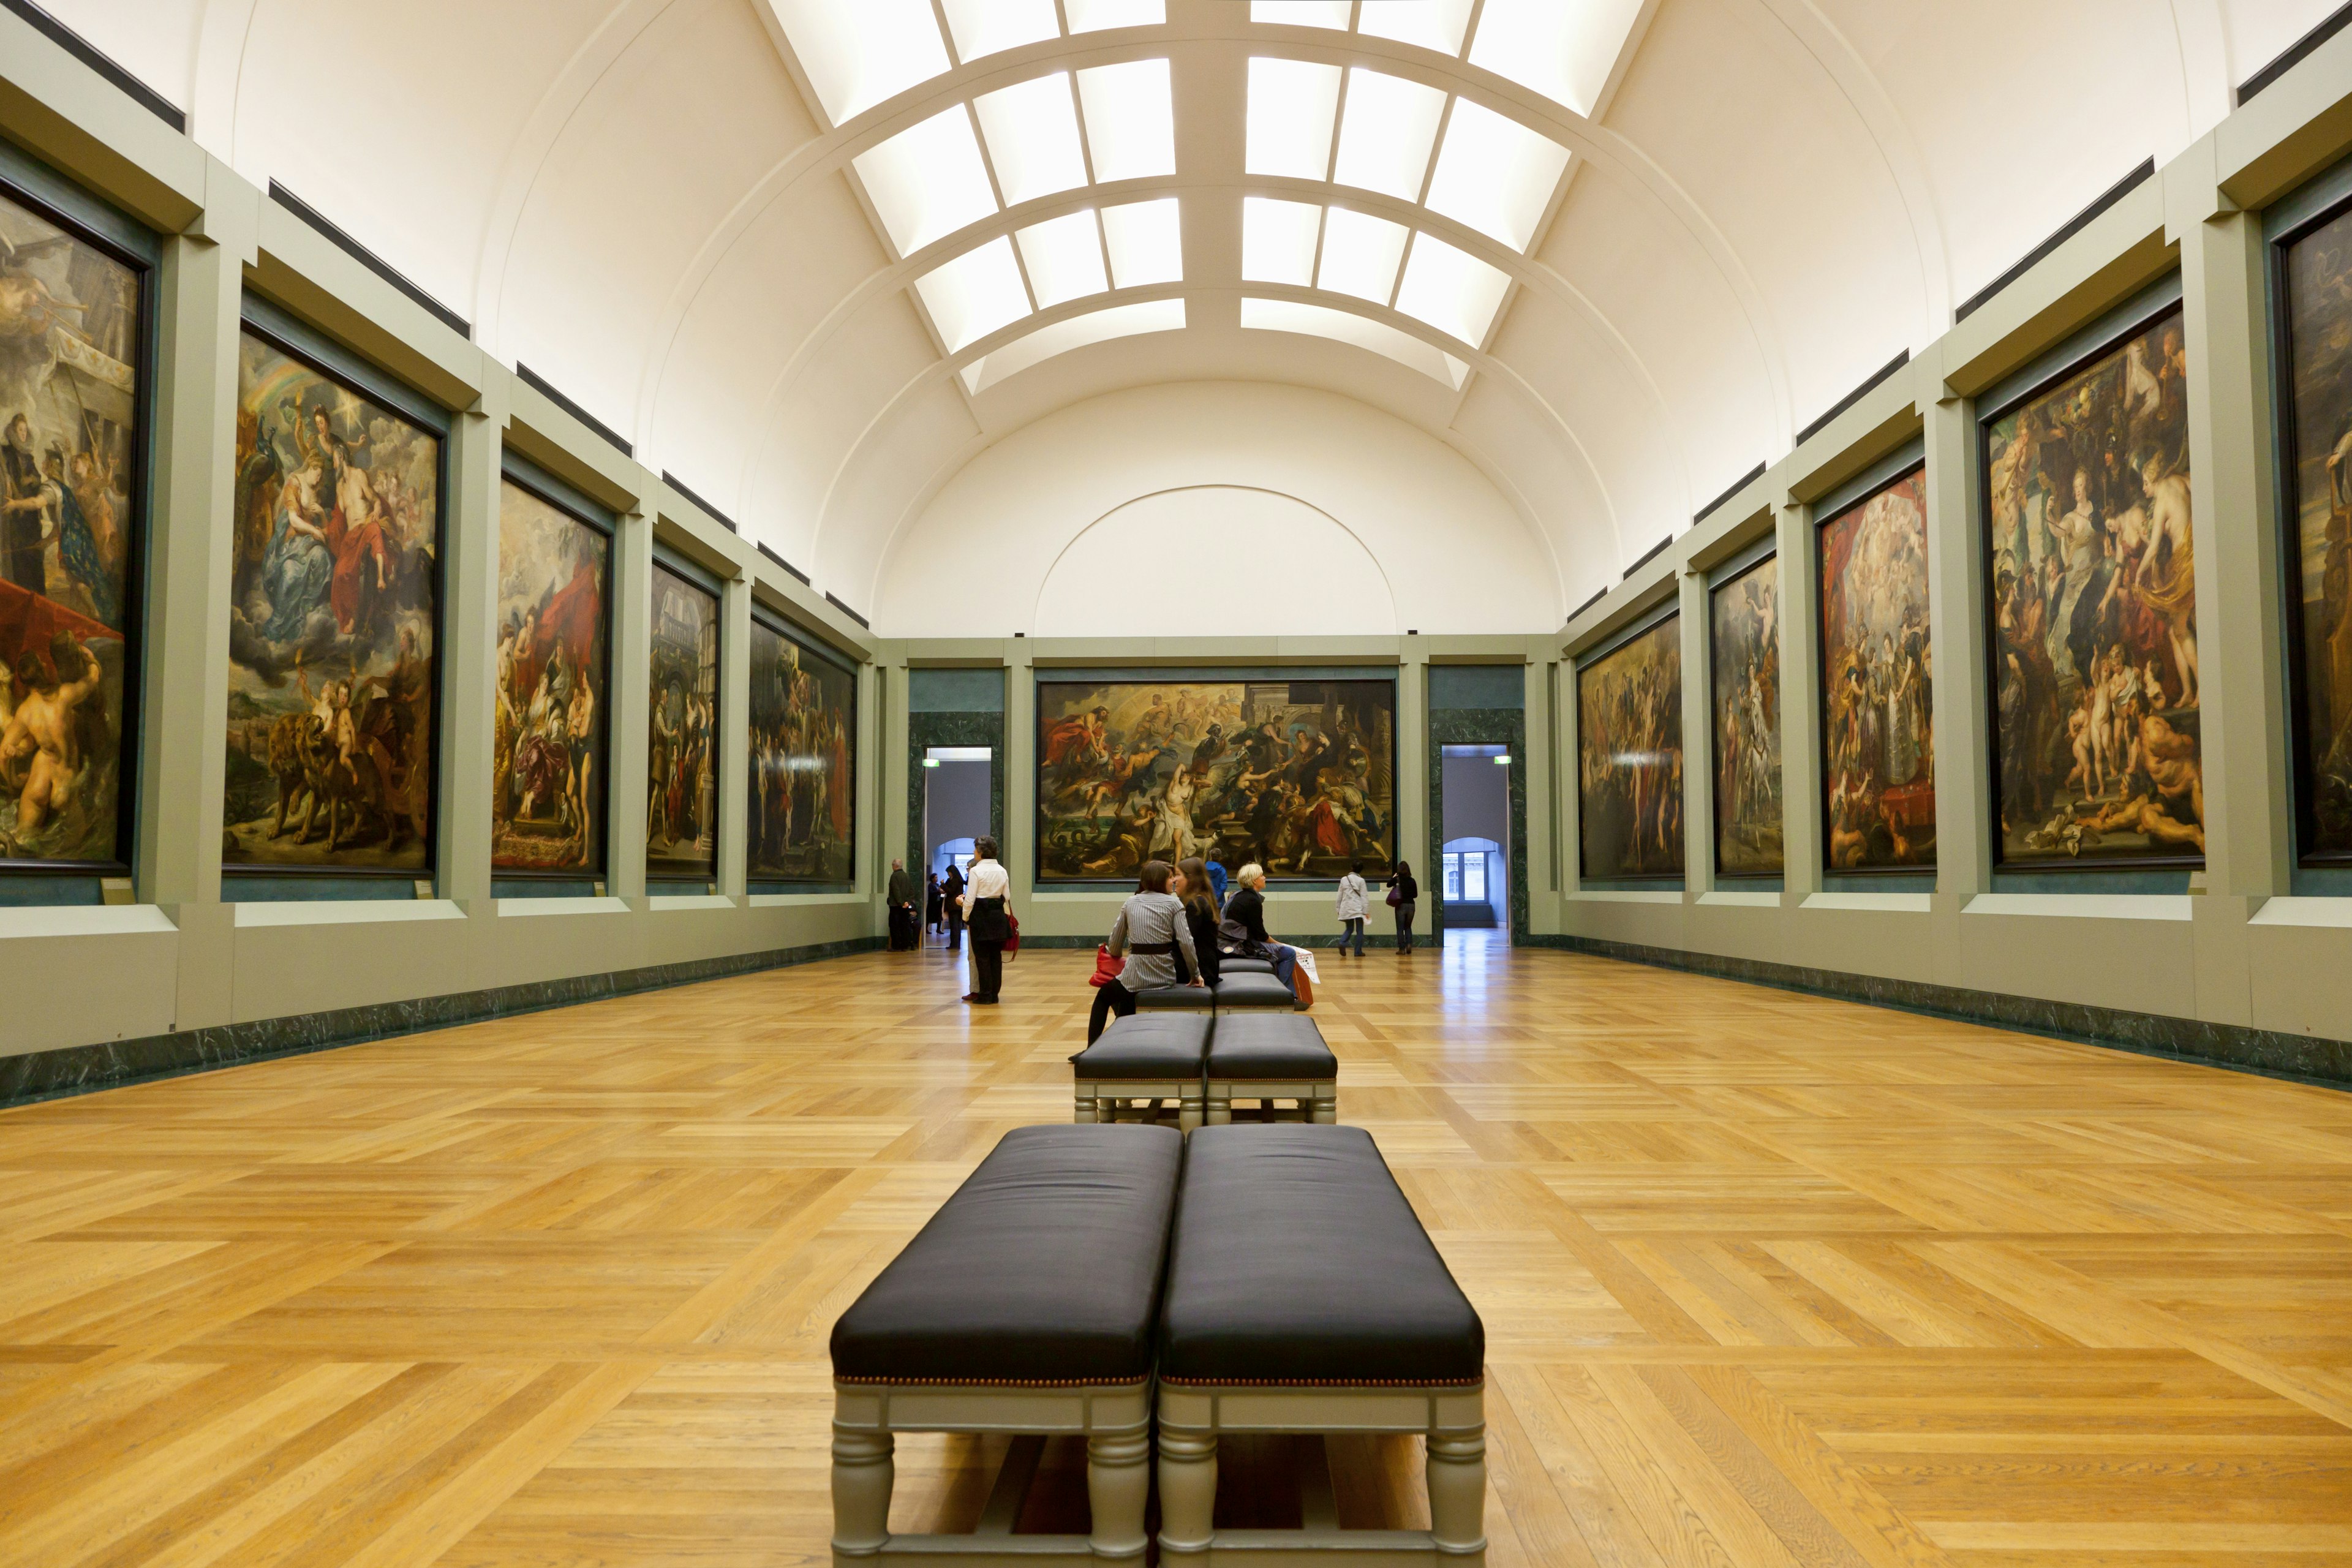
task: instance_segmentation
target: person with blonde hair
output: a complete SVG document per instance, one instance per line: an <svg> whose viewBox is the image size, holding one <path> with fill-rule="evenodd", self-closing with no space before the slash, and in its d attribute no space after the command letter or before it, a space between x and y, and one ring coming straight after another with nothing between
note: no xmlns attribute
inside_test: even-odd
<svg viewBox="0 0 2352 1568"><path fill-rule="evenodd" d="M1297 995L1295 949L1271 940L1265 923L1265 868L1258 863L1244 864L1234 878L1234 889L1225 903L1220 931L1219 948L1224 955L1261 959L1273 963L1276 976Z"/></svg>

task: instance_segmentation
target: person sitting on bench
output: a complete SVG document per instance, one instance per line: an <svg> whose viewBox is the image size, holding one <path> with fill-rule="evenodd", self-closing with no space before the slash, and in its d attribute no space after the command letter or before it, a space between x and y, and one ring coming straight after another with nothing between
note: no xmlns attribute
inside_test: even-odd
<svg viewBox="0 0 2352 1568"><path fill-rule="evenodd" d="M1297 960L1295 949L1270 939L1265 922L1265 873L1262 866L1254 862L1243 867L1235 877L1236 889L1226 902L1220 930L1220 951L1226 955L1263 959L1272 963L1276 976L1296 995L1295 972Z"/></svg>
<svg viewBox="0 0 2352 1568"><path fill-rule="evenodd" d="M1220 902L1203 858L1195 856L1180 861L1171 887L1183 904L1192 938L1192 950L1200 958L1200 969L1192 974L1213 988L1218 984L1221 955L1217 948L1218 930L1221 915Z"/></svg>
<svg viewBox="0 0 2352 1568"><path fill-rule="evenodd" d="M1182 887L1177 873L1165 861L1150 860L1140 868L1138 891L1123 904L1105 943L1113 956L1127 954L1120 973L1097 988L1087 1037L1090 1046L1101 1036L1110 1016L1129 1016L1135 1013L1138 991L1170 988L1181 984L1175 963L1176 954L1182 953L1193 985L1202 985L1200 962L1183 905L1171 889Z"/></svg>

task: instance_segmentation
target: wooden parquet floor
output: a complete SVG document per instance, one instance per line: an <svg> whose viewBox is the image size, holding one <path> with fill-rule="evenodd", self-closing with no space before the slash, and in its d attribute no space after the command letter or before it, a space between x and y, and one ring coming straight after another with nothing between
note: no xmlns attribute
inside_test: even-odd
<svg viewBox="0 0 2352 1568"><path fill-rule="evenodd" d="M1324 964L1318 1018L1342 1061L1341 1120L1370 1127L1488 1326L1494 1563L2029 1568L2352 1565L2352 1096L1576 956L1474 947ZM1008 1127L1066 1119L1090 954L1034 951L1011 968L1007 1004L967 1016L956 965L940 952L858 957L0 1112L0 1564L738 1568L827 1560L827 1332L835 1317ZM971 1438L902 1444L898 1527L965 1528L978 1509L992 1453ZM1333 1455L1344 1522L1406 1521L1423 1506L1412 1448L1365 1443ZM1066 1508L1078 1472L1051 1458L1037 1508ZM1254 1494L1242 1467L1232 1508L1279 1510Z"/></svg>

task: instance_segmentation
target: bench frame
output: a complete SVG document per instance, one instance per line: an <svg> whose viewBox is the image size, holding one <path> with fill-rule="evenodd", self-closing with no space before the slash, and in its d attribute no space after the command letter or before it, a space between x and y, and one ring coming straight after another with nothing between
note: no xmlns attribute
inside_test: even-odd
<svg viewBox="0 0 2352 1568"><path fill-rule="evenodd" d="M1160 1102L1175 1101L1175 1124L1180 1131L1188 1133L1203 1124L1204 1107L1202 1080L1196 1076L1185 1079L1077 1079L1075 1084L1075 1121L1078 1123L1112 1123L1122 1120L1164 1123L1167 1119ZM1137 1112L1128 1102L1151 1101L1149 1112Z"/></svg>
<svg viewBox="0 0 2352 1568"><path fill-rule="evenodd" d="M1349 1387L1161 1384L1159 1390L1158 1475L1162 1521L1158 1537L1162 1564L1196 1568L1305 1568L1343 1555L1350 1568L1484 1568L1486 1542L1483 1524L1486 1486L1483 1383L1472 1385ZM1382 1433L1420 1434L1427 1440L1426 1476L1432 1521L1430 1531L1340 1530L1330 1509L1327 1470L1314 1466L1302 1501L1303 1528L1296 1531L1219 1531L1213 1525L1218 1437L1224 1433L1283 1434Z"/></svg>
<svg viewBox="0 0 2352 1568"><path fill-rule="evenodd" d="M833 1562L836 1568L870 1568L877 1564L947 1565L961 1568L1028 1568L1043 1557L1100 1563L1142 1563L1146 1546L1145 1511L1150 1479L1151 1383L1062 1386L887 1384L836 1381L832 1447ZM887 1526L895 1475L895 1435L899 1432L1010 1433L1015 1437L971 1534L894 1534ZM1083 1436L1087 1441L1091 1534L1013 1534L1048 1436Z"/></svg>
<svg viewBox="0 0 2352 1568"><path fill-rule="evenodd" d="M1259 1100L1264 1120L1337 1124L1336 1079L1225 1079L1211 1077L1205 1079L1204 1119L1206 1125L1231 1125L1234 1100ZM1296 1110L1277 1111L1271 1102L1279 1100L1296 1100Z"/></svg>

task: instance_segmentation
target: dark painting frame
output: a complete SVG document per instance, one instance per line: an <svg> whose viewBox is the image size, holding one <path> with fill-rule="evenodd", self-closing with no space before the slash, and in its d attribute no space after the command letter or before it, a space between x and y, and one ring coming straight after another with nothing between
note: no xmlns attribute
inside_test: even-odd
<svg viewBox="0 0 2352 1568"><path fill-rule="evenodd" d="M723 837L721 768L722 744L727 717L724 699L726 645L726 597L722 583L691 561L657 545L654 552L646 598L648 614L646 723L648 742L658 693L651 679L655 641L650 620L654 597L666 574L691 591L709 598L713 606L714 647L710 730L711 845L707 869L657 862L649 834L645 841L642 856L644 876L649 886L686 883L718 884L724 873L726 848Z"/></svg>
<svg viewBox="0 0 2352 1568"><path fill-rule="evenodd" d="M1819 870L1826 886L1843 880L1892 879L1934 881L1940 868L1940 827L1933 855L1926 863L1840 868L1832 864L1834 816L1832 808L1831 687L1832 673L1824 624L1827 598L1820 592L1824 563L1824 539L1828 529L1886 492L1916 478L1921 480L1924 516L1926 461L1923 455L1900 463L1831 509L1816 507L1809 519L1810 563L1815 602L1806 635L1814 639L1814 702L1816 727L1814 804L1820 836ZM1929 633L1933 631L1933 561L1928 558ZM1938 820L1944 808L1939 780L1934 795ZM1932 547L1932 536L1923 542L1923 550Z"/></svg>
<svg viewBox="0 0 2352 1568"><path fill-rule="evenodd" d="M846 787L850 800L847 879L803 877L761 868L753 863L751 846L746 844L746 881L756 888L775 887L804 891L843 891L855 889L862 837L858 791L861 776L858 740L863 715L860 667L782 614L753 598L751 617L754 631L764 630L798 647L803 656L813 658L850 678L850 700L846 716L848 778ZM748 740L751 733L751 715L746 712L747 771L752 766ZM747 837L752 831L747 819Z"/></svg>
<svg viewBox="0 0 2352 1568"><path fill-rule="evenodd" d="M1679 598L1672 595L1575 660L1577 728L1575 756L1578 814L1577 875L1578 883L1622 888L1638 887L1664 888L1686 886L1689 874L1691 829L1686 808L1688 759L1686 739L1688 693L1681 647L1681 608ZM1592 816L1583 785L1584 744L1590 733L1587 700L1582 686L1584 676L1663 628L1672 628L1677 700L1673 709L1674 743L1684 771L1684 782L1676 784L1679 847L1678 864L1671 868L1593 872L1590 861Z"/></svg>
<svg viewBox="0 0 2352 1568"><path fill-rule="evenodd" d="M1709 757L1715 800L1713 828L1714 877L1719 881L1778 881L1785 879L1787 868L1786 826L1788 810L1785 734L1780 732L1780 713L1775 712L1776 771L1779 774L1782 831L1780 865L1770 868L1727 868L1722 857L1726 821L1720 782L1723 763L1721 715L1716 710L1715 677L1721 668L1721 648L1717 639L1716 612L1719 595L1727 593L1761 572L1771 572L1775 603L1773 658L1775 692L1785 692L1787 586L1779 571L1780 562L1777 547L1736 566L1707 584L1709 689L1705 698L1708 715Z"/></svg>

